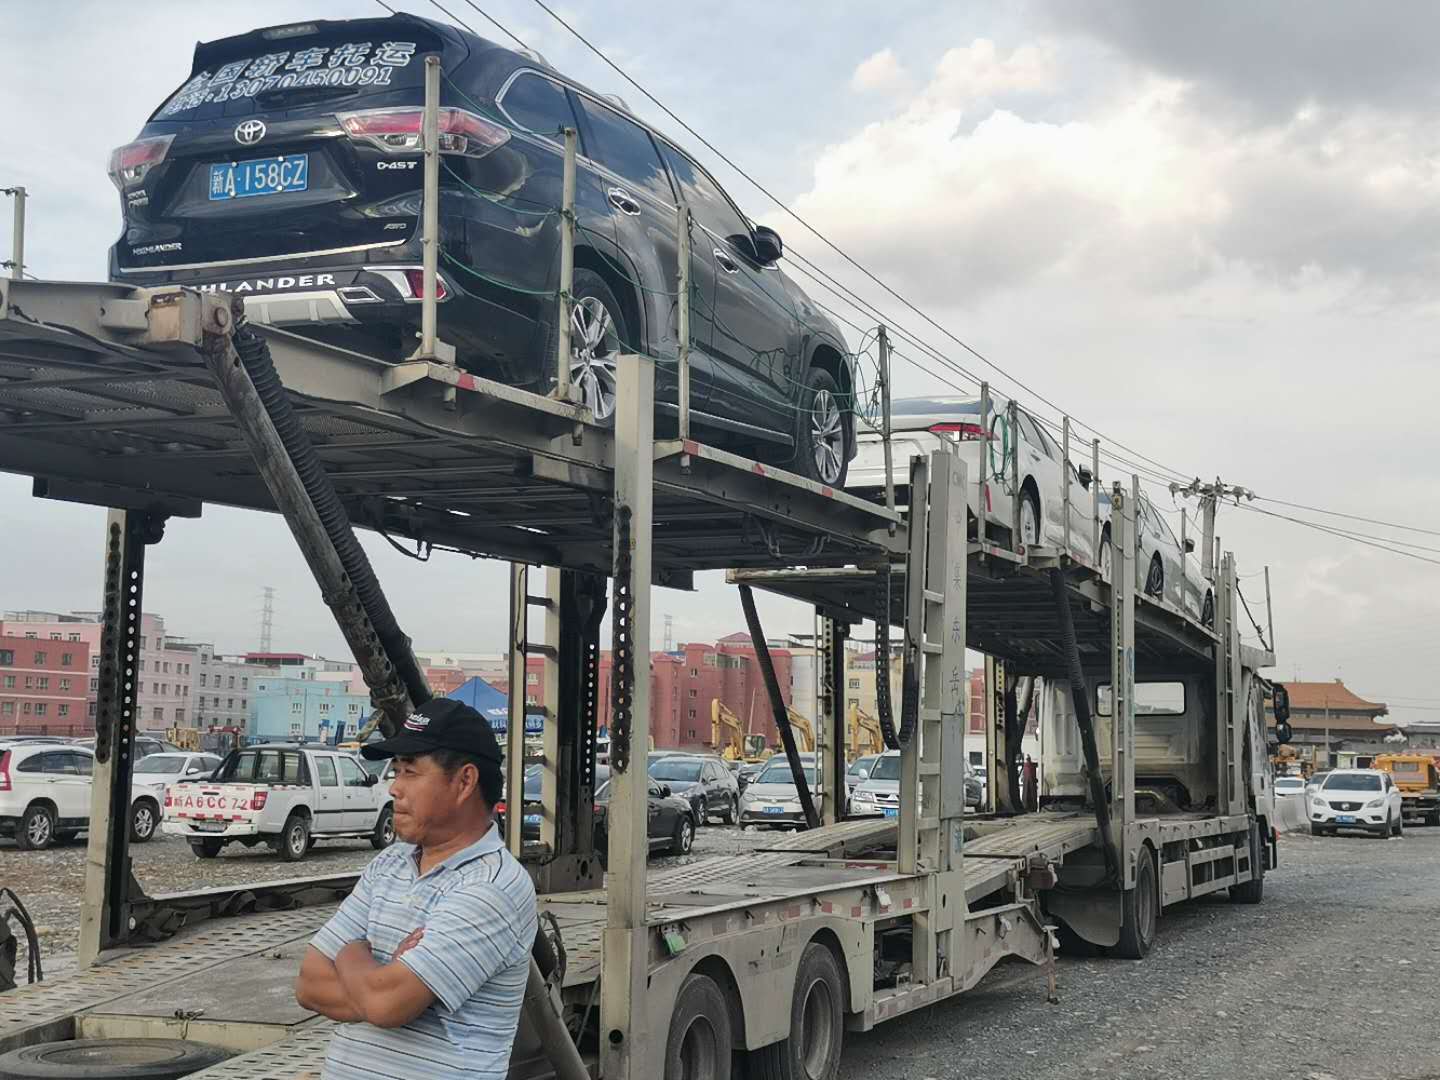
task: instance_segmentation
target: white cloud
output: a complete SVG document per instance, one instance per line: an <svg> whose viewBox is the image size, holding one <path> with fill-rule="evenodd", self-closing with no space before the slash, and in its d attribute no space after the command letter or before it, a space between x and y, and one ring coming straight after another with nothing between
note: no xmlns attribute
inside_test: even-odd
<svg viewBox="0 0 1440 1080"><path fill-rule="evenodd" d="M893 50L887 47L870 56L857 66L851 78L851 88L858 92L892 92L908 88L911 82L910 77Z"/></svg>
<svg viewBox="0 0 1440 1080"><path fill-rule="evenodd" d="M991 39L979 38L969 46L950 49L944 54L937 66L934 82L926 93L957 103L1020 92L1035 92L1048 89L1054 85L1057 76L1054 47L1048 43L1025 44L1003 56Z"/></svg>

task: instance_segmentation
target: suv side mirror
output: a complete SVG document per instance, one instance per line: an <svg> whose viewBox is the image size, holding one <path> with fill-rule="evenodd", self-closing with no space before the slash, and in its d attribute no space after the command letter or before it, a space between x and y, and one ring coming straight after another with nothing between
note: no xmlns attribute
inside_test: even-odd
<svg viewBox="0 0 1440 1080"><path fill-rule="evenodd" d="M1276 721L1277 727L1282 724L1286 724L1287 728L1290 715L1290 709L1287 689L1282 684L1276 683L1272 685L1272 712ZM1289 742L1288 738L1281 741Z"/></svg>
<svg viewBox="0 0 1440 1080"><path fill-rule="evenodd" d="M365 772L365 782L366 786L375 786L379 781L379 777L373 773Z"/></svg>
<svg viewBox="0 0 1440 1080"><path fill-rule="evenodd" d="M862 782L868 779L869 773L867 769L861 768L858 772L858 777Z"/></svg>
<svg viewBox="0 0 1440 1080"><path fill-rule="evenodd" d="M661 784L658 789L659 793L661 797L670 797L672 793L671 787L667 784Z"/></svg>
<svg viewBox="0 0 1440 1080"><path fill-rule="evenodd" d="M769 265L778 261L783 256L783 243L779 235L773 229L763 226L756 226L753 235L753 245L755 250L757 261L763 265Z"/></svg>
<svg viewBox="0 0 1440 1080"><path fill-rule="evenodd" d="M1183 543L1184 550L1187 554L1192 553L1196 550L1196 545L1194 539L1190 537L1186 537Z"/></svg>
<svg viewBox="0 0 1440 1080"><path fill-rule="evenodd" d="M1077 478L1082 487L1087 490L1089 489L1094 477L1092 472L1088 467L1082 466L1077 469Z"/></svg>

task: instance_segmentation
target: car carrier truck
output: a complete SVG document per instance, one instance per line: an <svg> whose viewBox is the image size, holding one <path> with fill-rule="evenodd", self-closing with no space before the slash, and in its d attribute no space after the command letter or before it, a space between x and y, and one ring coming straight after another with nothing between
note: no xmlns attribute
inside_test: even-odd
<svg viewBox="0 0 1440 1080"><path fill-rule="evenodd" d="M465 373L433 354L395 364L245 321L241 298L102 284L0 281L0 469L33 476L36 496L107 507L95 775L78 973L0 995L0 1053L43 1058L58 1078L82 1039L130 1039L127 1061L170 1061L199 1045L222 1048L225 1060L197 1059L207 1080L287 1080L316 1073L335 1025L297 1005L290 989L307 942L354 883L356 874L151 895L130 864L126 813L136 725L135 679L147 549L163 541L168 518L197 516L211 502L283 515L370 686L381 729L391 730L430 690L352 528L511 562L511 686L522 685L526 655L544 656L547 706L541 750L526 752L523 695L512 694L506 769L514 792L528 763L543 766L540 837L526 842L519 813L507 820L507 843L533 872L542 920L510 1076L651 1080L684 1076L834 1077L848 1032L860 1032L965 993L1005 960L1035 966L1053 997L1056 945L1144 957L1169 906L1225 889L1239 903L1257 903L1276 856L1259 672L1275 658L1240 641L1234 557L1216 565L1214 629L1134 589L1136 481L1111 478L1112 574L1065 548L1008 549L968 529L966 503L988 483L944 452L899 463L909 495L904 513L692 440L679 399L678 438L655 438L655 365L643 356L620 356L613 429L563 394L540 395ZM801 784L811 826L743 855L648 871L646 815L651 591L656 586L685 588L701 569L727 569L766 667L753 589L812 604L822 621L817 746L824 770L818 806ZM883 741L902 755L899 818L845 820L846 637L868 620L884 653L896 626L903 635L902 695L878 702ZM988 656L991 814L964 812L965 650ZM1025 814L1002 781L1018 754L1016 682L1043 679L1044 767L1039 811ZM592 818L602 617L612 619L608 874L594 852ZM768 696L792 766L799 753L772 671ZM543 642L527 640L530 610L543 612ZM538 595L529 586L532 565L546 567Z"/></svg>

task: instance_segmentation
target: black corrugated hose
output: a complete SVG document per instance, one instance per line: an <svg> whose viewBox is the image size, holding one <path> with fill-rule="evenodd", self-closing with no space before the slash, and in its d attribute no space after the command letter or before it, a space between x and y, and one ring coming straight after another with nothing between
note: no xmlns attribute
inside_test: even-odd
<svg viewBox="0 0 1440 1080"><path fill-rule="evenodd" d="M1093 718L1090 711L1087 685L1081 663L1063 571L1053 568L1050 573L1051 588L1059 621L1071 692L1086 765L1090 790L1108 873L1112 881L1120 881L1120 866L1110 827L1109 805L1105 795L1104 779L1101 774Z"/></svg>
<svg viewBox="0 0 1440 1080"><path fill-rule="evenodd" d="M381 644L404 683L414 705L418 706L431 699L429 687L410 647L410 641L401 630L364 551L356 539L347 514L311 442L294 413L292 405L271 360L268 344L263 337L242 324L233 335L234 345L328 535Z"/></svg>

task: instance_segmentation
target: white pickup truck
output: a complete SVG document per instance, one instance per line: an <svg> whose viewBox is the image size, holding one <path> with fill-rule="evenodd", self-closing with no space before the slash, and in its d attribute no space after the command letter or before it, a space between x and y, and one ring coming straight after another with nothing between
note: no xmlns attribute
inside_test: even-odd
<svg viewBox="0 0 1440 1080"><path fill-rule="evenodd" d="M388 784L364 769L356 755L326 747L294 744L262 744L232 751L217 770L212 781L172 786L166 791L163 832L187 839L198 858L214 858L227 843L238 842L250 848L264 841L286 861L301 860L319 838L368 838L377 850L390 844L394 839L393 807Z"/></svg>

